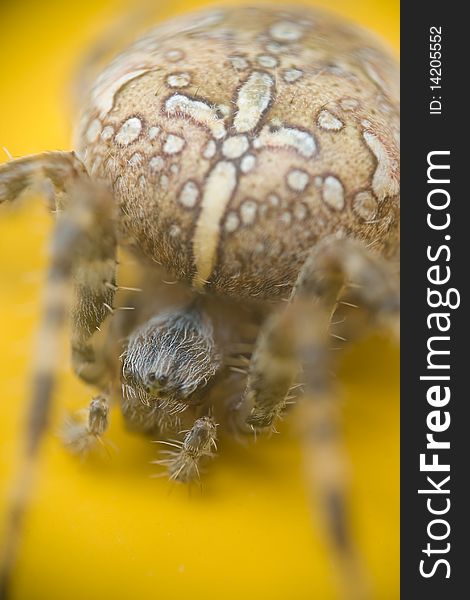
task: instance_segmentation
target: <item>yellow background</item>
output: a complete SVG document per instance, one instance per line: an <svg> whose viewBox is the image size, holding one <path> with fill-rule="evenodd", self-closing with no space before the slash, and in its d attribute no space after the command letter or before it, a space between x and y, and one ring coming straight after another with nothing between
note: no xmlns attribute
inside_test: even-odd
<svg viewBox="0 0 470 600"><path fill-rule="evenodd" d="M14 598L25 600L144 599L263 599L327 600L335 597L333 579L317 521L310 514L302 478L300 449L293 425L285 422L279 435L244 446L222 437L219 456L210 466L201 490L169 485L165 480L148 478L154 470L148 462L156 457L156 447L146 439L126 434L118 411L114 409L109 437L119 449L109 457L98 455L82 462L66 454L55 434L64 410L86 406L91 391L71 377L65 352L51 430L44 443L40 470L14 581ZM117 0L3 2L0 11L0 160L6 160L2 145L15 157L30 153L70 147L70 116L67 95L72 69L90 40L117 13ZM372 578L377 599L399 598L399 445L398 350L386 341L374 338L346 355L342 369L344 427L353 476L353 511L355 532ZM50 220L42 203L29 200L17 212L1 209L0 216L0 524L3 528L7 491L16 465L27 391L27 375L32 353ZM398 49L398 0L332 0L315 3L332 8L373 29ZM178 10L204 5L196 0L181 0Z"/></svg>

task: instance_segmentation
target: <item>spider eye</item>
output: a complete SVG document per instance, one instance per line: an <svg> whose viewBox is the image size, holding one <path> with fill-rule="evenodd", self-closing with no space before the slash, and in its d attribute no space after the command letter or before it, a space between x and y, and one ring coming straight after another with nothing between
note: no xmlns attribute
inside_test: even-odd
<svg viewBox="0 0 470 600"><path fill-rule="evenodd" d="M168 382L168 375L159 375L155 372L149 372L147 375L145 380L148 387L151 388L162 389Z"/></svg>
<svg viewBox="0 0 470 600"><path fill-rule="evenodd" d="M158 377L157 381L158 385L163 387L163 386L167 384L168 380L168 376L166 375L162 375Z"/></svg>

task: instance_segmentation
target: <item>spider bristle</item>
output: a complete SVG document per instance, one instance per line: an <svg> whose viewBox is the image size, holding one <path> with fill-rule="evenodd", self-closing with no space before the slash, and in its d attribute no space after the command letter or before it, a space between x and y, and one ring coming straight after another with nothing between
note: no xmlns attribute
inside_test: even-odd
<svg viewBox="0 0 470 600"><path fill-rule="evenodd" d="M330 336L336 339L338 339L342 341L347 342L347 339L345 337L335 334L334 334L330 332Z"/></svg>

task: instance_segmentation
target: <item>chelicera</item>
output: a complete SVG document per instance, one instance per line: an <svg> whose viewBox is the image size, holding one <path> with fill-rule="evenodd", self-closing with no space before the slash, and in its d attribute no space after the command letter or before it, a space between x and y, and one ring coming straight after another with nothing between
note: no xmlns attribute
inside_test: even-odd
<svg viewBox="0 0 470 600"><path fill-rule="evenodd" d="M119 404L129 428L150 435L168 446L161 461L171 479L189 483L200 476L200 465L216 454L217 428L248 435L271 431L292 400L303 406L303 433L309 473L319 491L335 547L355 592L361 589L359 570L348 527L337 410L331 376L335 344L356 338L370 325L385 324L396 329L399 308L397 275L399 228L398 79L396 63L364 31L321 12L291 7L244 7L199 12L158 25L122 51L104 69L85 94L72 152L49 152L10 161L0 167L0 200L13 201L36 181L52 181L57 218L33 383L33 399L22 485L13 510L4 569L4 582L11 568L28 486L25 481L45 428L58 359L57 336L70 312L72 359L75 374L97 389L84 423L72 417L63 430L64 443L75 452L86 451L106 434L111 400ZM116 255L118 246L135 253L143 272L139 300L131 301L132 313L118 313L114 295L119 288Z"/></svg>

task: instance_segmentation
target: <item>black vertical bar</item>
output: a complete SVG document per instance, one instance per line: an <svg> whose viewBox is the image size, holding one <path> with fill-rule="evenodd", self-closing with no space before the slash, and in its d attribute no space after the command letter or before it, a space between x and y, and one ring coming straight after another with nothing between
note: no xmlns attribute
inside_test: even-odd
<svg viewBox="0 0 470 600"><path fill-rule="evenodd" d="M470 206L470 192L465 183L466 172L470 173L469 112L468 40L470 35L463 12L464 3L429 0L425 3L403 2L401 6L402 122L401 166L402 280L401 453L401 598L449 599L470 597L466 580L470 572L470 562L467 558L466 537L469 530L469 512L470 456L468 444L470 436L467 406L470 401L466 375L470 368L470 315L468 311L468 283L470 267L470 233L467 216ZM428 303L428 288L439 291L445 296L450 291L451 304L455 305L460 294L460 306L456 308L441 306L433 308ZM432 336L447 336L451 339L431 340L431 349L450 350L450 354L431 356L433 364L450 365L449 369L428 369L428 343ZM439 464L451 466L449 471L424 471L420 466L420 454L425 454L424 463L431 463L435 453ZM429 403L427 394L430 387L440 385L439 394L444 394L447 385L451 395L448 403L440 405L436 390ZM450 165L450 170L435 169L430 172L430 183L427 176L429 152L450 152L432 155L431 162ZM450 442L450 448L427 449L427 434L432 434L435 441ZM433 313L446 314L438 320L443 329L450 323L449 331L440 331ZM428 206L429 192L432 205L450 203L447 208L440 210ZM433 226L442 226L450 218L449 227L434 229L427 221L429 213ZM437 375L451 378L434 381L420 378ZM451 273L448 283L431 283L429 279L444 279ZM439 303L434 293L430 302ZM446 511L433 515L430 511ZM441 426L442 432L432 431ZM438 45L441 56L437 59Z"/></svg>

